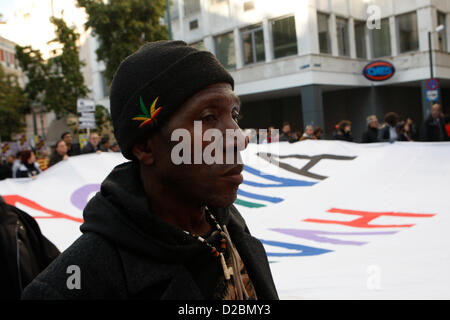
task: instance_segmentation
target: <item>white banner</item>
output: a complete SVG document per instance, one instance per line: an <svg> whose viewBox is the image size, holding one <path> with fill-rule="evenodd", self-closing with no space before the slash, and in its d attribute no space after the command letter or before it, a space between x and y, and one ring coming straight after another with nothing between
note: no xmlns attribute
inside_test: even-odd
<svg viewBox="0 0 450 320"><path fill-rule="evenodd" d="M450 202L448 198L450 187L450 143L406 143L362 145L335 141L306 141L294 144L250 145L243 155L245 164L244 181L240 188L235 204L246 220L252 234L264 243L280 298L288 299L450 299ZM31 181L8 180L0 182L0 193L6 200L34 216L37 220L44 234L63 251L80 235L79 227L82 220L82 210L89 199L99 190L100 184L112 168L125 160L120 154L102 153L73 157L52 167Z"/></svg>

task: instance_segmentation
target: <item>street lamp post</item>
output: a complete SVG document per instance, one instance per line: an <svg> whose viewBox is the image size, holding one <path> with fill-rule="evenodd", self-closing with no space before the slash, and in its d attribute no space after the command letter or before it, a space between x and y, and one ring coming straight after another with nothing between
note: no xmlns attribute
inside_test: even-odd
<svg viewBox="0 0 450 320"><path fill-rule="evenodd" d="M432 45L432 33L438 33L442 32L445 28L445 26L444 25L440 25L434 30L436 31L430 31L428 32L429 50L430 69L430 73L431 79L434 78L434 72L433 59L433 55L432 50L433 52Z"/></svg>
<svg viewBox="0 0 450 320"><path fill-rule="evenodd" d="M443 25L439 25L435 30L431 31L428 32L429 50L430 71L430 79L434 79L435 76L434 71L433 53L432 38L432 34L434 33L438 33L442 32L445 28L445 26ZM424 115L425 117L429 114L429 109L424 109ZM431 101L431 98L430 100L430 106L431 106L437 101ZM439 91L439 88L435 89ZM424 106L426 105L425 103Z"/></svg>

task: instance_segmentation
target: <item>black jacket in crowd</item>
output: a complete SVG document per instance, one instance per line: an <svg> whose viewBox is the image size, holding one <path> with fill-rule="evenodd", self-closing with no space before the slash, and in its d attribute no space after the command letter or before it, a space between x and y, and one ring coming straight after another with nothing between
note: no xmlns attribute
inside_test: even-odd
<svg viewBox="0 0 450 320"><path fill-rule="evenodd" d="M350 142L354 142L354 139L351 133L352 132L347 133L339 131L338 131L333 134L334 139L337 140Z"/></svg>
<svg viewBox="0 0 450 320"><path fill-rule="evenodd" d="M81 154L80 145L77 143L73 143L68 150L67 153L68 156L74 156L79 155Z"/></svg>
<svg viewBox="0 0 450 320"><path fill-rule="evenodd" d="M394 141L398 140L398 136L396 139L392 139L390 129L392 128L388 125L386 125L379 130L378 140L381 142L387 142Z"/></svg>
<svg viewBox="0 0 450 320"><path fill-rule="evenodd" d="M292 134L291 136L285 133L281 133L281 135L279 137L279 142L286 142L293 143L298 141Z"/></svg>
<svg viewBox="0 0 450 320"><path fill-rule="evenodd" d="M33 218L23 211L13 206L4 203L0 196L0 299L19 299L24 288L43 270L59 255L58 249L46 238L41 233L39 226Z"/></svg>
<svg viewBox="0 0 450 320"><path fill-rule="evenodd" d="M368 130L364 132L362 138L362 143L374 143L379 142L378 137L379 133L379 129L377 128L369 127L366 129Z"/></svg>
<svg viewBox="0 0 450 320"><path fill-rule="evenodd" d="M87 143L83 148L81 151L81 154L85 154L94 153L100 149L98 144L97 147L93 148L95 147L89 142L87 142Z"/></svg>
<svg viewBox="0 0 450 320"><path fill-rule="evenodd" d="M84 211L84 223L81 227L82 235L27 287L23 295L23 299L140 299L214 299L219 289L223 272L219 259L212 256L209 247L165 222L152 212L140 180L138 166L131 161L116 167L102 184L101 189L87 205ZM244 220L234 206L224 209L210 208L219 223L227 226L230 236L242 259L255 288L258 299L278 299L265 250L260 241L251 236ZM80 289L68 289L66 283L69 276L66 271L70 265L78 266L81 274Z"/></svg>
<svg viewBox="0 0 450 320"><path fill-rule="evenodd" d="M11 178L12 178L12 164L8 163L0 163L0 180Z"/></svg>
<svg viewBox="0 0 450 320"><path fill-rule="evenodd" d="M427 142L433 142L448 141L449 138L445 129L445 123L444 118L441 117L437 119L435 119L430 115L424 122L422 126L421 135L421 140Z"/></svg>
<svg viewBox="0 0 450 320"><path fill-rule="evenodd" d="M51 156L49 162L49 166L52 166L56 164L64 159L64 157L62 156L55 150Z"/></svg>

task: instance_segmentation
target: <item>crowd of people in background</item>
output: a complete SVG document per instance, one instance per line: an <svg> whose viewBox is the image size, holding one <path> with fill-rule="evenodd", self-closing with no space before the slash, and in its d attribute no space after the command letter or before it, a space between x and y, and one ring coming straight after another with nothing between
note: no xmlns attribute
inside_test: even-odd
<svg viewBox="0 0 450 320"><path fill-rule="evenodd" d="M11 178L28 178L35 179L41 172L54 165L71 157L83 154L107 152L120 152L118 144L115 142L111 144L108 136L101 137L95 132L91 133L85 146L81 148L79 143L74 143L71 132L64 132L53 147L49 157L45 151L43 156L38 159L36 157L36 151L31 148L26 150L22 150L15 155L10 155L0 161L0 180Z"/></svg>
<svg viewBox="0 0 450 320"><path fill-rule="evenodd" d="M444 116L440 104L434 104L431 109L430 115L425 120L420 128L420 135L412 118L401 119L398 114L394 112L390 112L385 115L381 124L376 115L369 116L366 120L367 127L363 133L361 139L362 143L392 142L399 141L411 141L434 142L450 141L450 116ZM314 128L311 124L306 126L303 133L297 131L293 131L289 122L285 122L278 132L273 125L266 130L246 130L251 142L256 143L286 142L293 143L306 140L322 140L324 131L321 127ZM352 122L347 120L342 120L335 126L335 130L332 135L333 139L350 142L356 142L352 132Z"/></svg>
<svg viewBox="0 0 450 320"><path fill-rule="evenodd" d="M108 136L101 137L95 132L91 133L86 144L81 148L79 143L74 143L71 132L64 132L53 147L50 157L45 156L36 159L35 150L22 150L16 156L10 155L0 162L0 180L8 178L34 178L45 169L76 155L93 153L110 152L120 152L117 142L111 144ZM385 114L382 125L374 114L366 118L367 127L361 138L362 143L390 142L401 141L418 141L431 142L450 141L450 117L443 115L440 104L433 104L430 114L423 122L419 133L414 122L411 118L401 119L397 113L391 112ZM310 125L306 126L303 133L292 130L290 123L284 122L280 131L271 126L266 130L253 131L256 135L250 137L250 142L259 143L287 142L292 143L308 140L323 140L324 129ZM352 132L352 123L347 120L342 120L336 125L332 137L336 140L355 142Z"/></svg>

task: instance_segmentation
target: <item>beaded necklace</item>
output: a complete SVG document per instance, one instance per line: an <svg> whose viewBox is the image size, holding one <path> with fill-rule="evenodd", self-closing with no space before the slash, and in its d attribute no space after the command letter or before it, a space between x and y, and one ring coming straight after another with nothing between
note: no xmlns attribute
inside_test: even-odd
<svg viewBox="0 0 450 320"><path fill-rule="evenodd" d="M210 210L206 206L206 211L209 215L214 226L219 233L221 237L220 242L220 248L218 249L214 246L207 242L207 240L197 234L188 232L189 231L184 231L185 233L190 235L196 239L203 243L211 249L211 253L214 257L219 258L224 272L225 279L230 281L230 275L233 274L232 268L227 266L225 261L224 254L226 252L227 246L226 240L224 232Z"/></svg>

